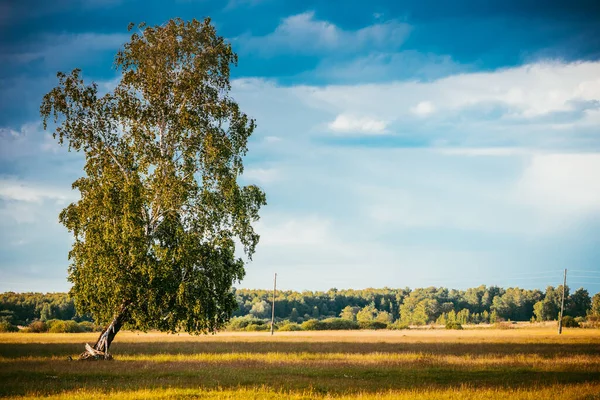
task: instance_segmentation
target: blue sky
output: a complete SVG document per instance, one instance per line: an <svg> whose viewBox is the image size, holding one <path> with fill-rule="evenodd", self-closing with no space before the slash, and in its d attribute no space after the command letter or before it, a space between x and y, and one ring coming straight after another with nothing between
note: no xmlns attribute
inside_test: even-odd
<svg viewBox="0 0 600 400"><path fill-rule="evenodd" d="M70 237L57 220L58 211L77 197L69 187L81 173L81 156L59 147L41 127L38 111L42 96L56 84L55 72L81 68L85 78L109 89L118 77L112 66L113 55L128 38L127 25L130 21L160 24L175 16L187 19L211 16L219 32L231 42L241 61L232 76L233 95L248 114L257 119L258 127L250 143L243 182L261 185L269 197L257 227L262 239L240 287L269 288L274 271L282 288L319 290L336 288L449 286L463 289L481 284L538 288L561 283L563 267L570 269L570 287L585 287L592 293L600 292L600 3L591 0L538 2L532 0L485 2L471 0L441 1L284 1L280 0L174 1L65 0L17 2L0 0L0 291L65 291Z"/></svg>

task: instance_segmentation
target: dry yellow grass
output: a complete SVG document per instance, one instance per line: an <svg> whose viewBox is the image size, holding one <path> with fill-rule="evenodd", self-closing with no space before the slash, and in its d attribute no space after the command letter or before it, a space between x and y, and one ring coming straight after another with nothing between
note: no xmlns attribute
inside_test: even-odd
<svg viewBox="0 0 600 400"><path fill-rule="evenodd" d="M307 399L370 400L414 400L428 399L451 400L457 399L474 400L505 399L509 400L574 399L584 399L591 400L600 398L600 384L583 384L581 385L554 385L546 387L527 389L481 389L464 386L450 389L389 391L377 393L358 393L351 395L332 396L317 393L313 391L295 392L274 391L267 388L239 388L234 390L226 389L209 390L197 389L161 389L126 391L114 391L108 392L81 390L44 397L49 400L94 399L102 397L114 397L125 400L142 399L162 400L169 399L226 399L230 400L243 399L280 399L303 400ZM29 400L38 399L37 395L16 397L21 400Z"/></svg>
<svg viewBox="0 0 600 400"><path fill-rule="evenodd" d="M135 332L125 331L118 334L116 342L134 342L138 343L159 341L164 342L223 342L234 341L255 342L274 341L297 342L309 341L314 342L324 342L337 341L359 343L385 342L390 343L419 342L483 342L492 343L496 342L509 343L518 342L523 343L543 341L545 343L570 343L576 341L600 343L600 330L592 329L564 329L563 334L558 336L554 327L539 327L534 324L531 328L523 327L508 330L488 329L447 330L443 329L418 329L394 331L385 330L337 331L311 331L277 332L272 337L269 332L223 332L213 335L166 334L159 332ZM33 333L0 333L0 343L65 343L93 341L97 338L98 333L60 333L56 334L50 333L41 334Z"/></svg>
<svg viewBox="0 0 600 400"><path fill-rule="evenodd" d="M600 330L568 329L559 337L554 328L503 330L482 329L457 331L436 330L313 332L281 332L272 337L267 333L222 333L217 335L199 336L125 332L119 334L113 348L116 361L88 363L66 361L67 355L74 355L82 350L82 343L94 341L96 334L0 334L0 395L27 398L42 396L66 399L95 397L108 394L122 398L358 398L368 399L415 398L468 399L491 398L592 398L600 392Z"/></svg>

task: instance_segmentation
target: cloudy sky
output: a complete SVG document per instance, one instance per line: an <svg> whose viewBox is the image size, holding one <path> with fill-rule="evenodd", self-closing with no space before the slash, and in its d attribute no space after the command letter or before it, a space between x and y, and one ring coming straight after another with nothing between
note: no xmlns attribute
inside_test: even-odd
<svg viewBox="0 0 600 400"><path fill-rule="evenodd" d="M268 288L276 271L281 288L302 289L445 286L465 288L481 284L535 288L561 284L562 269L568 267L570 287L585 287L593 294L600 289L600 3L593 0L550 1L514 0L483 2L478 0L336 1L282 0L176 1L62 0L54 2L0 0L0 291L65 291L70 236L57 221L58 212L77 196L69 187L82 172L81 156L59 147L40 127L39 108L41 97L57 83L56 72L82 68L85 79L109 88L118 76L112 65L113 55L128 38L126 27L130 21L160 24L175 16L187 19L211 16L219 32L231 42L241 61L232 76L233 95L248 114L257 119L258 127L250 143L243 182L260 184L269 197L257 227L262 239L241 287Z"/></svg>

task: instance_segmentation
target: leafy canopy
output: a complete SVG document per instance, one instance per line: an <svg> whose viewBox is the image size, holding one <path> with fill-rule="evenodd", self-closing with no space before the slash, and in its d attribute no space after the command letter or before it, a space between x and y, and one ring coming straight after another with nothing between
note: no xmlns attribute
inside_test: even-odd
<svg viewBox="0 0 600 400"><path fill-rule="evenodd" d="M256 186L240 186L236 180L243 171L242 157L247 153L247 140L255 128L255 121L247 117L229 95L230 66L237 64L237 56L211 24L210 20L185 22L176 18L162 26L148 27L143 23L115 57L115 66L123 75L114 89L102 95L95 83L86 85L77 69L68 74L58 73L59 85L44 96L40 110L46 130L51 121L57 141L85 154L85 175L72 184L82 197L62 211L59 218L75 238L70 254L69 280L73 283L71 292L80 313L90 313L100 322L105 323L121 310L127 311L127 324L130 328L198 332L214 331L223 324L237 306L231 285L244 277L244 260L234 255L235 241L240 242L250 259L259 239L252 227L261 206L266 204L265 194Z"/></svg>

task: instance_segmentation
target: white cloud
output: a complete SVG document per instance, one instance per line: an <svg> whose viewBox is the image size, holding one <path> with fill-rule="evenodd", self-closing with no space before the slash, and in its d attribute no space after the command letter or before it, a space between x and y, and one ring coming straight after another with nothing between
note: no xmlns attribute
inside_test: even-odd
<svg viewBox="0 0 600 400"><path fill-rule="evenodd" d="M373 51L366 55L347 60L324 58L315 69L304 74L308 78L316 77L324 80L330 84L339 83L389 82L401 79L424 80L436 79L461 72L470 67L454 62L450 56L422 53L412 50L388 52Z"/></svg>
<svg viewBox="0 0 600 400"><path fill-rule="evenodd" d="M243 175L244 179L248 180L249 182L267 185L277 181L281 179L281 171L275 168L245 168Z"/></svg>
<svg viewBox="0 0 600 400"><path fill-rule="evenodd" d="M285 154L273 167L284 166L288 184L277 185L277 193L285 192L289 207L323 210L329 199L337 204L320 213L330 216L343 209L353 222L363 217L380 223L377 228L361 225L369 235L378 236L383 231L400 232L424 229L458 230L532 238L571 234L588 218L598 213L598 190L592 174L577 171L600 171L592 157L579 159L578 152L598 146L597 124L600 120L600 110L592 109L566 115L564 122L542 118L577 107L577 102L600 100L600 93L588 89L588 83L600 80L600 62L590 63L544 63L484 73L461 74L429 82L394 82L382 84L311 86L280 86L270 81L244 80L240 100L242 108L254 107L260 128L286 139L275 154L264 146L262 155L270 158ZM323 147L315 136L322 135L324 126L337 133L371 134L386 133L385 148L377 145L379 138L373 136L367 147L354 146ZM293 206L293 197L307 197L302 193L316 193L321 200ZM549 170L554 163L575 174L573 179ZM431 112L427 118L418 118L410 110L421 103L431 103L420 108L421 112ZM563 93L562 101L545 103L544 96L552 92ZM392 148L396 139L401 148L406 140L409 144L405 149ZM410 149L411 140L426 147ZM344 144L344 137L338 137L334 143ZM579 126L592 130L587 133L580 131ZM483 109L486 113L484 117L476 115ZM281 99L284 104L277 104L272 99Z"/></svg>
<svg viewBox="0 0 600 400"><path fill-rule="evenodd" d="M65 191L43 185L26 182L21 182L17 180L4 178L0 180L0 198L9 201L13 201L31 203L40 203L46 200L53 200L59 203L63 203L77 198L74 191Z"/></svg>
<svg viewBox="0 0 600 400"><path fill-rule="evenodd" d="M367 117L358 117L353 115L341 114L336 117L335 120L328 124L329 129L338 133L346 133L355 134L359 133L374 134L385 134L387 123L383 121Z"/></svg>
<svg viewBox="0 0 600 400"><path fill-rule="evenodd" d="M332 287L361 287L389 285L400 271L392 271L395 261L393 251L372 241L362 241L357 237L350 238L343 234L343 230L330 216L324 217L319 214L305 214L300 212L293 213L265 214L255 228L260 235L260 241L254 260L247 268L247 276L242 283L242 287L264 287L264 282L271 281L273 272L278 272L278 288L293 288L328 289ZM387 269L390 273L383 275L372 274L369 265Z"/></svg>
<svg viewBox="0 0 600 400"><path fill-rule="evenodd" d="M372 165L370 176L378 178L372 182L356 179L361 195L359 202L365 206L365 215L377 223L380 229L395 231L406 229L457 230L495 234L500 233L517 237L532 238L557 235L572 235L587 221L600 216L600 182L597 178L597 173L600 169L600 153L551 153L507 150L499 152L482 150L451 153L451 158L444 152L421 150L407 150L395 156L381 152L376 159L363 160L359 165ZM410 169L410 174L399 172ZM406 160L393 162L393 158Z"/></svg>
<svg viewBox="0 0 600 400"><path fill-rule="evenodd" d="M50 135L42 141L38 140L44 137L40 130L41 128L39 123L25 123L18 130L8 127L0 127L0 158L5 160L21 158L30 155L37 155L40 149L43 150L50 147L50 140L53 140ZM59 147L55 141L54 146Z"/></svg>
<svg viewBox="0 0 600 400"><path fill-rule="evenodd" d="M517 186L518 195L523 201L548 212L563 214L569 214L573 213L584 214L600 211L600 180L598 176L600 169L600 153L580 153L578 154L540 154L534 155L525 170Z"/></svg>
<svg viewBox="0 0 600 400"><path fill-rule="evenodd" d="M483 73L464 73L428 82L397 81L377 84L343 85L333 85L322 87L298 87L297 92L306 102L316 108L326 109L339 113L362 113L392 119L410 115L415 104L429 102L434 104L438 118L449 118L466 112L471 114L479 112L478 108L502 108L498 117L516 122L560 112L576 111L582 104L587 107L597 107L595 102L600 101L600 90L594 90L600 80L600 62L562 63L543 63ZM428 112L429 107L425 105L420 108Z"/></svg>
<svg viewBox="0 0 600 400"><path fill-rule="evenodd" d="M9 138L16 138L20 136L22 134L21 133L15 130L10 128L4 127L5 128L0 128L0 137L8 139Z"/></svg>
<svg viewBox="0 0 600 400"><path fill-rule="evenodd" d="M318 246L331 244L332 240L331 222L327 219L312 215L299 217L286 215L268 215L263 217L257 225L256 230L261 235L260 245L272 247L283 246Z"/></svg>
<svg viewBox="0 0 600 400"><path fill-rule="evenodd" d="M310 11L285 18L273 32L264 36L256 36L244 35L234 39L240 42L244 51L260 52L264 54L289 51L294 53L311 54L334 50L338 52L357 52L364 48L370 51L379 49L396 48L404 42L410 31L410 25L396 21L390 21L373 25L354 31L346 31L327 21L319 20L315 18L314 12Z"/></svg>
<svg viewBox="0 0 600 400"><path fill-rule="evenodd" d="M410 111L414 114L418 116L424 117L434 112L435 111L435 107L434 106L431 102L427 101L421 101L415 106L410 109Z"/></svg>
<svg viewBox="0 0 600 400"><path fill-rule="evenodd" d="M494 156L501 157L524 156L541 152L525 148L511 147L496 147L484 148L462 147L439 147L432 150L441 154L459 156L478 156L485 157Z"/></svg>
<svg viewBox="0 0 600 400"><path fill-rule="evenodd" d="M37 40L33 41L27 46L21 46L11 49L5 49L0 56L0 61L7 63L26 64L35 61L42 61L46 67L51 69L60 68L66 65L70 65L76 61L80 61L83 54L93 55L98 52L116 50L130 39L130 34L124 34L79 33L75 34L69 33L62 34L46 34L37 38Z"/></svg>
<svg viewBox="0 0 600 400"><path fill-rule="evenodd" d="M590 130L586 140L596 138L600 113L592 108L568 116L567 123L544 122L536 118L577 107L577 102L599 98L592 84L600 78L599 63L573 64L558 63L501 70L483 74L461 74L430 82L392 82L387 84L311 86L283 86L261 79L233 80L233 95L243 110L259 121L245 169L252 179L275 182L267 191L269 204L256 228L262 239L243 286L265 287L275 270L293 288L385 286L415 286L416 277L462 275L480 268L518 269L536 263L545 267L579 250L574 243L586 237L581 225L599 216L600 192L592 171L600 171L596 154L561 154L570 149L581 152L588 142L579 142L581 132L565 126L581 126ZM63 241L52 251L64 258L68 250L65 230L55 222L63 192L53 190L53 184L42 185L15 181L4 196L15 208L0 210L5 242L37 233L40 239L18 247L33 254L38 244L56 236ZM66 158L40 152L41 134L33 143L38 155L24 159L30 176L24 182L45 182L37 174L46 173L66 188L81 172L81 161L64 170ZM338 133L387 133L384 147L375 136L363 141L370 146L344 146L344 136L322 142L323 128L337 120ZM435 111L426 118L417 118L410 110L423 101L435 105ZM422 140L424 148L404 148L401 140L394 148L394 139ZM502 110L478 119L476 114L489 103ZM553 91L564 94L562 101L546 103L543 97ZM547 68L566 79L549 79L533 76L548 73ZM17 130L6 130L7 142L21 133ZM16 218L35 224L20 226L10 222ZM570 242L561 247L552 245L562 239Z"/></svg>
<svg viewBox="0 0 600 400"><path fill-rule="evenodd" d="M276 136L267 136L263 138L266 143L277 143L282 141L282 139L280 137Z"/></svg>

